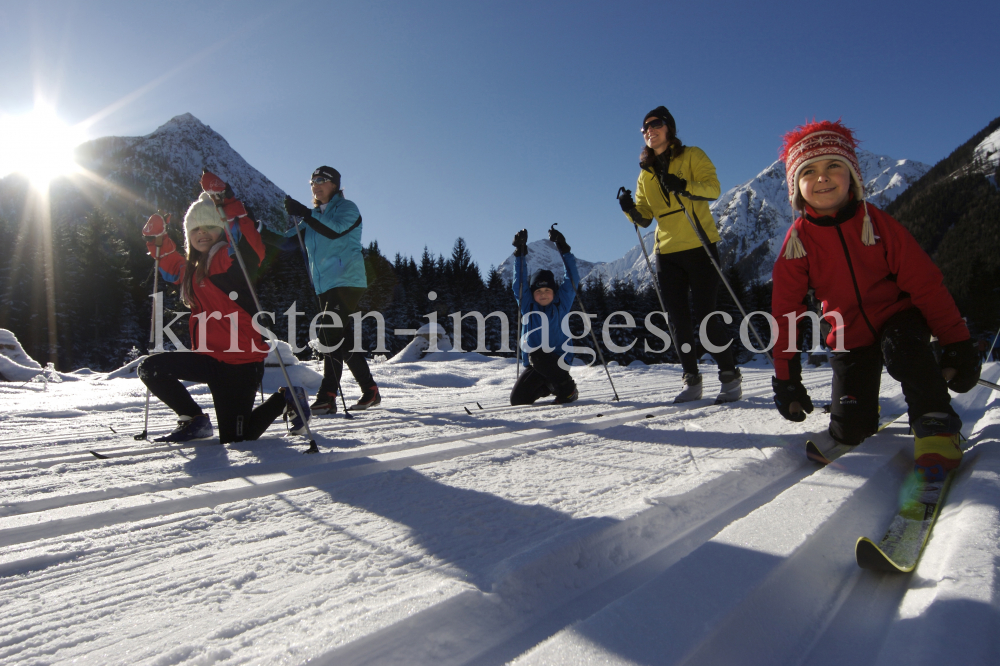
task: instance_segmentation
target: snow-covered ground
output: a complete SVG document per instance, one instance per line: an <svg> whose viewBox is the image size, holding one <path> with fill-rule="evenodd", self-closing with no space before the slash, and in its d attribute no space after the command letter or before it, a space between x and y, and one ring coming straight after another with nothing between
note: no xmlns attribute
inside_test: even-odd
<svg viewBox="0 0 1000 666"><path fill-rule="evenodd" d="M284 437L280 421L259 442L174 448L132 440L142 428L144 391L137 379L93 374L62 383L0 384L0 664L534 664L1000 664L1000 579L1000 402L984 387L957 398L970 449L922 560L912 575L884 575L858 569L852 558L855 539L882 535L913 454L904 418L824 470L802 454L806 431L823 431L829 419L818 410L802 426L782 420L771 405L770 372L764 365L744 369L746 399L728 406L669 404L681 383L677 365L611 367L621 402L614 402L603 368L573 368L583 398L576 404L513 409L505 404L516 371L512 361L469 355L452 360L372 364L383 395L382 407L347 420L339 416L313 421L321 454L306 457L302 440ZM818 407L829 399L829 368L807 369L805 380ZM899 386L885 376L883 415L900 412ZM150 432L163 433L173 424L170 412L153 400ZM206 387L192 387L198 402L210 406ZM988 364L983 377L996 382L1000 366ZM706 396L719 386L709 371Z"/></svg>

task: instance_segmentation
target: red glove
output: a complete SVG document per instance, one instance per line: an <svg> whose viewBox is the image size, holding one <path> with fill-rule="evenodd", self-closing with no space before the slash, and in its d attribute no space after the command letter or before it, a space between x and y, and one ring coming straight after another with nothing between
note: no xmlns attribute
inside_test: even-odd
<svg viewBox="0 0 1000 666"><path fill-rule="evenodd" d="M158 239L166 235L166 228L170 220L170 214L165 222L159 214L152 214L149 218L143 228L142 233L144 237Z"/></svg>
<svg viewBox="0 0 1000 666"><path fill-rule="evenodd" d="M235 194L229 185L216 175L206 170L204 170L200 181L203 191L209 194L216 203L227 201L235 198Z"/></svg>
<svg viewBox="0 0 1000 666"><path fill-rule="evenodd" d="M165 221L158 213L150 216L143 228L142 233L147 240L147 246L150 256L157 257L157 249L159 249L159 259L176 251L176 247L173 241L167 234L167 227L170 223L171 215L168 214Z"/></svg>
<svg viewBox="0 0 1000 666"><path fill-rule="evenodd" d="M206 170L205 170L200 180L201 188L207 193L213 196L222 195L226 192L227 186L225 182L220 178L214 174Z"/></svg>
<svg viewBox="0 0 1000 666"><path fill-rule="evenodd" d="M232 221L237 218L243 217L247 215L245 208L241 201L235 199L224 205L223 211L228 221Z"/></svg>

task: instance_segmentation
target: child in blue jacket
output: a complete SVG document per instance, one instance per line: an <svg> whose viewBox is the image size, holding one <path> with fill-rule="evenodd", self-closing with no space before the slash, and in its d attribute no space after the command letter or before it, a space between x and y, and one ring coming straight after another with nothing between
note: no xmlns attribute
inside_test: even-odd
<svg viewBox="0 0 1000 666"><path fill-rule="evenodd" d="M562 284L557 286L552 271L540 269L525 290L527 267L527 231L523 228L514 237L515 259L512 287L520 309L522 322L519 343L523 346L522 362L526 369L519 377L512 390L510 400L512 405L529 405L544 396L555 395L555 404L574 402L579 397L576 386L568 370L574 355L567 349L571 339L563 332L562 319L572 310L576 285L580 280L575 260L563 235L555 229L550 229L549 237L556 245L563 259L565 272ZM547 329L547 341L542 332Z"/></svg>

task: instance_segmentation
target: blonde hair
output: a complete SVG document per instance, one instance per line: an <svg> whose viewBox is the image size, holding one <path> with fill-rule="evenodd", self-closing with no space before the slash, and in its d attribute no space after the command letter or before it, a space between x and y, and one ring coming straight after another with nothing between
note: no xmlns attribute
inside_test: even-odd
<svg viewBox="0 0 1000 666"><path fill-rule="evenodd" d="M206 277L213 256L220 247L228 245L228 240L220 238L207 252L200 252L189 244L183 279L181 287L181 300L187 307L192 308L194 284L200 284Z"/></svg>

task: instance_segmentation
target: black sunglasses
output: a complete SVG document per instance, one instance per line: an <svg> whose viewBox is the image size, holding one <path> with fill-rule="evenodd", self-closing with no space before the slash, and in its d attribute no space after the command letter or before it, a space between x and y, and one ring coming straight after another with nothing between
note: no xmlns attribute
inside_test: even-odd
<svg viewBox="0 0 1000 666"><path fill-rule="evenodd" d="M665 126L665 121L659 118L655 118L643 124L641 129L641 133L645 134L650 129L658 129Z"/></svg>
<svg viewBox="0 0 1000 666"><path fill-rule="evenodd" d="M315 177L310 179L310 184L315 185L319 185L325 183L333 181L331 178L323 177Z"/></svg>

